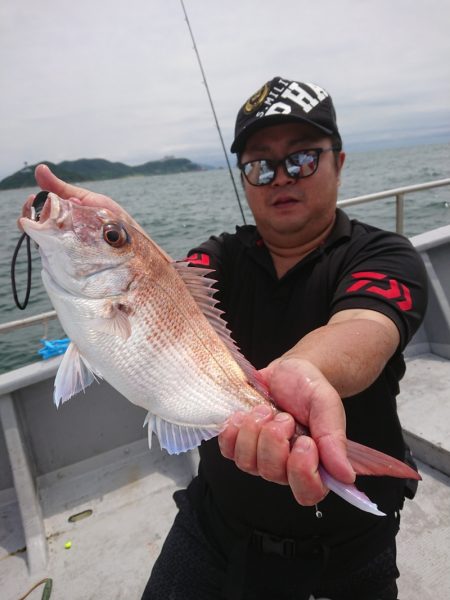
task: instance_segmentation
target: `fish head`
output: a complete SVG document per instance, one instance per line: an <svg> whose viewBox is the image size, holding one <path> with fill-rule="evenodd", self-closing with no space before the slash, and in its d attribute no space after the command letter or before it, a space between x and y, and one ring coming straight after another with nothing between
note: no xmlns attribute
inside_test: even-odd
<svg viewBox="0 0 450 600"><path fill-rule="evenodd" d="M63 199L49 192L38 220L34 220L30 210L19 219L20 226L38 245L42 260L43 269L52 282L67 293L92 298L101 298L121 294L129 287L136 272L136 266L133 262L136 255L136 238L145 237L131 223L106 208L81 205L76 199Z"/></svg>

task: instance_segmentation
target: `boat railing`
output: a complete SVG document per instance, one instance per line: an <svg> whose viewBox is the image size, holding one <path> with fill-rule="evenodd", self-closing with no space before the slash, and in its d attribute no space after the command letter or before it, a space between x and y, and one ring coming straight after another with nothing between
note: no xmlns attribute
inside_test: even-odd
<svg viewBox="0 0 450 600"><path fill-rule="evenodd" d="M26 327L42 324L46 325L49 321L57 318L56 311L52 310L47 312L36 315L30 317L9 322L0 324L0 333L6 333L20 329Z"/></svg>
<svg viewBox="0 0 450 600"><path fill-rule="evenodd" d="M436 180L429 182L396 188L380 192L359 196L337 202L339 207L345 207L357 205L389 198L395 198L396 206L396 232L403 234L404 230L405 195L442 186L450 185L450 178L445 179Z"/></svg>
<svg viewBox="0 0 450 600"><path fill-rule="evenodd" d="M450 185L450 178L445 179L437 180L424 183L401 187L370 194L345 199L337 202L339 207L347 207L377 201L388 198L395 198L396 208L396 232L403 233L404 227L405 195L429 189ZM0 334L9 332L28 326L43 324L46 325L48 321L58 318L55 311L50 311L30 317L13 321L8 323L0 324Z"/></svg>

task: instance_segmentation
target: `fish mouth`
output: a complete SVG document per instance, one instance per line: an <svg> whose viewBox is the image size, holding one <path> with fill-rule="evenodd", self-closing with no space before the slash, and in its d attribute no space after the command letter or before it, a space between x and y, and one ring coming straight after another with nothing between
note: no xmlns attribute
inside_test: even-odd
<svg viewBox="0 0 450 600"><path fill-rule="evenodd" d="M42 224L49 220L57 221L60 216L61 210L61 203L59 197L52 193L49 193L40 212L36 217L36 221L38 221Z"/></svg>
<svg viewBox="0 0 450 600"><path fill-rule="evenodd" d="M61 229L67 224L68 218L71 212L70 202L62 199L53 193L48 193L47 197L42 207L34 207L34 202L25 206L23 211L23 215L19 220L20 224L27 233L31 230L48 229L54 227Z"/></svg>

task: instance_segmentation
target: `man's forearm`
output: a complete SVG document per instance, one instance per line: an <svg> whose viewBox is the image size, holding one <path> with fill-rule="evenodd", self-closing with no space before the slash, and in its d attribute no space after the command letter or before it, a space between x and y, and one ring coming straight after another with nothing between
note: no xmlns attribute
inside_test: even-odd
<svg viewBox="0 0 450 600"><path fill-rule="evenodd" d="M386 317L373 319L361 317L331 320L326 326L317 329L308 334L283 356L294 356L309 361L318 368L341 397L347 397L355 394L367 388L378 376L398 346L399 335L395 325Z"/></svg>

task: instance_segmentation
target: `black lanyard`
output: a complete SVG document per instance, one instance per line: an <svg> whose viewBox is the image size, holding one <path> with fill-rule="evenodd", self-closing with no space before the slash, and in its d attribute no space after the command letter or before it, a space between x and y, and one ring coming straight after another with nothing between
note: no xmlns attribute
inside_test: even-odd
<svg viewBox="0 0 450 600"><path fill-rule="evenodd" d="M11 281L14 300L16 305L19 309L24 310L28 303L30 295L31 287L32 265L30 237L24 232L19 239L13 254L11 265ZM15 275L17 257L24 240L26 240L27 256L27 282L25 298L22 304L18 298L16 282L16 273ZM47 198L49 192L45 191L41 191L36 196L32 204L32 208L34 209L34 220L39 221L40 214Z"/></svg>

